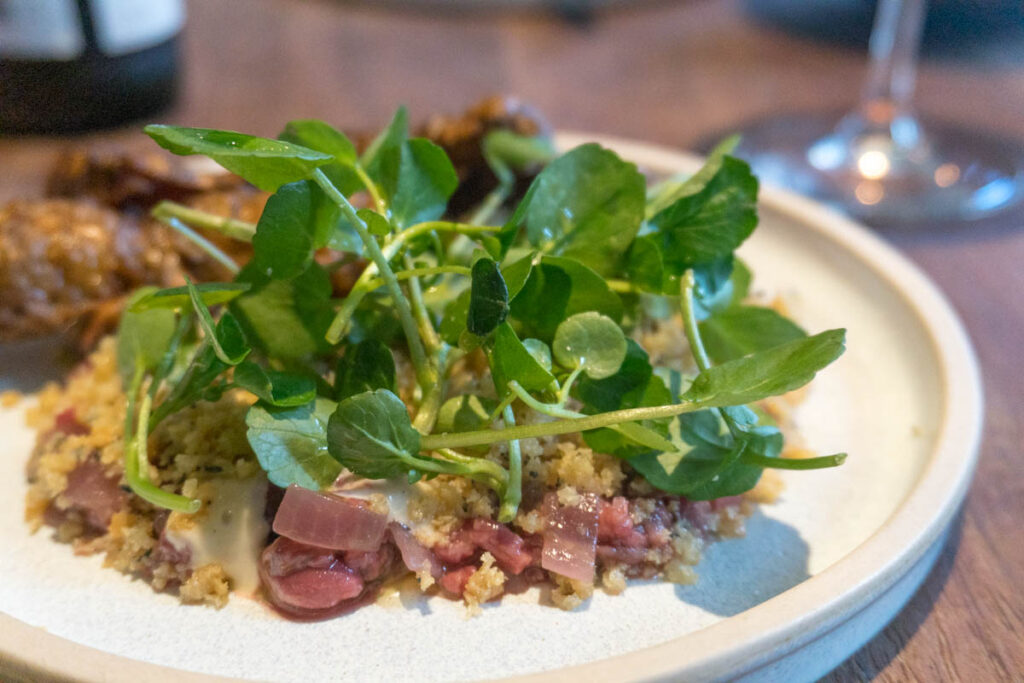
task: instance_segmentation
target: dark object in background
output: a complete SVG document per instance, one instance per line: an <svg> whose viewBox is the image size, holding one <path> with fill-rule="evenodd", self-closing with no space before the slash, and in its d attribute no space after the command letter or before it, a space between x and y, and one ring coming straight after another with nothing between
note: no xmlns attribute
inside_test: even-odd
<svg viewBox="0 0 1024 683"><path fill-rule="evenodd" d="M996 64L1007 63L1018 64L1024 62L1024 3L1019 0L933 0L928 3L921 48L923 57L945 59L966 59ZM745 0L744 4L748 14L760 23L803 37L852 46L866 46L872 27L877 3L873 0Z"/></svg>
<svg viewBox="0 0 1024 683"><path fill-rule="evenodd" d="M112 126L152 113L168 106L176 95L178 71L178 40L184 21L184 5L180 0L0 0L0 134L67 133Z"/></svg>

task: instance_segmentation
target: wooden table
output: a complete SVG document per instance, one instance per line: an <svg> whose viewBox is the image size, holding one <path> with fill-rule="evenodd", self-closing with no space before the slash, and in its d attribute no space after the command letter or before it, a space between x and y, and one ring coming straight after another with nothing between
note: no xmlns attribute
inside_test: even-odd
<svg viewBox="0 0 1024 683"><path fill-rule="evenodd" d="M329 2L197 0L190 5L190 25L185 38L186 76L180 104L162 120L273 135L286 118L320 117L347 128L372 128L382 124L399 102L409 105L414 116L439 111L456 112L487 92L513 93L537 105L559 127L632 137L682 148L753 118L790 111L843 109L853 103L865 63L863 51L810 42L751 24L734 1L653 2L631 12L601 12L588 26L573 26L549 16L480 14L469 16L356 7ZM965 228L887 235L942 286L968 327L983 365L988 418L979 470L963 514L938 565L902 615L832 675L833 680L1022 680L1024 676L1024 477L1020 466L1024 435L1024 213ZM1024 140L1024 58L982 65L960 62L924 63L920 73L918 104L922 111ZM39 192L41 177L62 141L0 140L0 197ZM104 140L135 135L136 127L95 136Z"/></svg>

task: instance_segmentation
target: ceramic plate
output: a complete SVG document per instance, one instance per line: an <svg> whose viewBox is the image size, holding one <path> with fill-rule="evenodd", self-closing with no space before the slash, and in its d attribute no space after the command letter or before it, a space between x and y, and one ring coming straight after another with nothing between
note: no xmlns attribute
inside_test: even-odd
<svg viewBox="0 0 1024 683"><path fill-rule="evenodd" d="M30 537L22 520L23 465L33 442L17 406L0 414L4 450L0 471L0 674L104 681L201 680L210 675L263 680L455 680L518 677L603 680L682 678L693 681L740 677L782 680L813 679L838 664L884 625L906 601L931 567L973 472L982 415L978 370L968 339L946 301L920 271L863 228L812 202L767 187L762 193L761 226L740 252L753 268L757 290L785 296L795 318L811 331L848 327L848 352L819 376L795 418L809 446L821 452L848 451L844 467L824 471L783 473L787 488L778 504L763 507L749 522L747 538L714 544L699 567L700 581L693 586L637 582L618 598L599 593L582 609L569 613L538 605L534 594L508 599L467 620L461 604L437 598L405 605L371 606L343 618L313 624L285 622L257 603L237 598L224 610L179 606L174 596L154 594L147 585L101 567L101 557L78 558L43 531ZM698 160L664 149L617 140L602 140L650 172L692 172ZM563 134L559 143L568 148L587 137Z"/></svg>

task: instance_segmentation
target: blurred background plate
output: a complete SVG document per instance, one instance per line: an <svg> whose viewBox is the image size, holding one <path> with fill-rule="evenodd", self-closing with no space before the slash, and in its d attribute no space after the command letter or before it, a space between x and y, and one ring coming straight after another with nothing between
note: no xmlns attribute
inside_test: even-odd
<svg viewBox="0 0 1024 683"><path fill-rule="evenodd" d="M536 595L507 599L466 620L460 604L438 599L394 607L373 606L340 619L311 624L283 621L255 602L237 599L221 611L179 606L175 598L101 567L101 557L78 558L43 532L31 537L22 521L23 469L34 436L21 424L23 405L0 413L0 432L5 433L6 456L0 464L0 673L8 678L125 681L194 679L183 672L265 680L450 680L532 675L554 680L568 675L595 680L678 678L705 680L744 676L759 680L810 680L829 671L886 624L928 573L973 473L982 417L979 377L970 342L944 298L916 267L861 227L816 204L769 188L762 195L762 226L740 252L753 268L756 289L785 296L794 318L812 330L841 326L849 328L847 355L819 376L796 418L809 447L824 452L847 450L851 455L843 468L785 476L787 488L778 504L764 507L749 521L747 538L714 544L698 569L701 579L694 587L639 581L619 597L598 594L579 611L568 613L536 605ZM617 140L603 140L651 173L693 172L699 160L664 149ZM563 149L593 138L584 135L561 135Z"/></svg>

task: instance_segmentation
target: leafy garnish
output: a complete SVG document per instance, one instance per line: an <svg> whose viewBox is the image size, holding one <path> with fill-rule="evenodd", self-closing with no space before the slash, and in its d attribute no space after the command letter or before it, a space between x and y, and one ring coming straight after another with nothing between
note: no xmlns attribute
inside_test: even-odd
<svg viewBox="0 0 1024 683"><path fill-rule="evenodd" d="M342 466L328 453L326 431L329 418L337 404L327 399L320 398L292 408L275 408L262 403L254 405L246 414L247 438L260 463L272 483L283 488L293 484L315 490L328 487L339 475Z"/></svg>
<svg viewBox="0 0 1024 683"><path fill-rule="evenodd" d="M233 387L258 396L246 419L250 444L273 484L327 488L343 467L362 477L418 479L439 475L470 478L495 492L501 521L514 520L522 495L522 439L580 432L591 449L623 458L656 489L697 500L736 495L752 488L765 467L808 469L838 465L845 454L792 461L781 458L782 433L750 404L801 387L843 352L842 329L809 336L779 312L746 304L752 276L734 253L756 226L757 182L744 162L729 156L735 140L720 144L700 171L648 191L637 167L596 144L583 145L553 160L550 141L500 130L487 132L480 151L498 182L465 223L444 214L459 181L445 151L425 139L410 138L407 112L402 108L360 156L347 136L320 120L292 120L277 141L224 131L150 125L146 133L177 154L205 154L271 194L256 226L166 202L155 209L157 217L201 246L236 274L233 281L138 293L123 316L118 341L118 363L128 395L125 472L131 489L156 505L192 511L199 502L165 491L146 479L146 436L167 416L199 400L214 400ZM672 311L680 312L697 376L653 366L636 330L645 313L670 326ZM188 224L252 243L253 259L242 269ZM504 223L489 224L514 191L518 171L546 164ZM331 278L361 257L366 264L357 279L334 290ZM466 368L484 374L470 382L452 380ZM524 410L546 418L521 420Z"/></svg>

